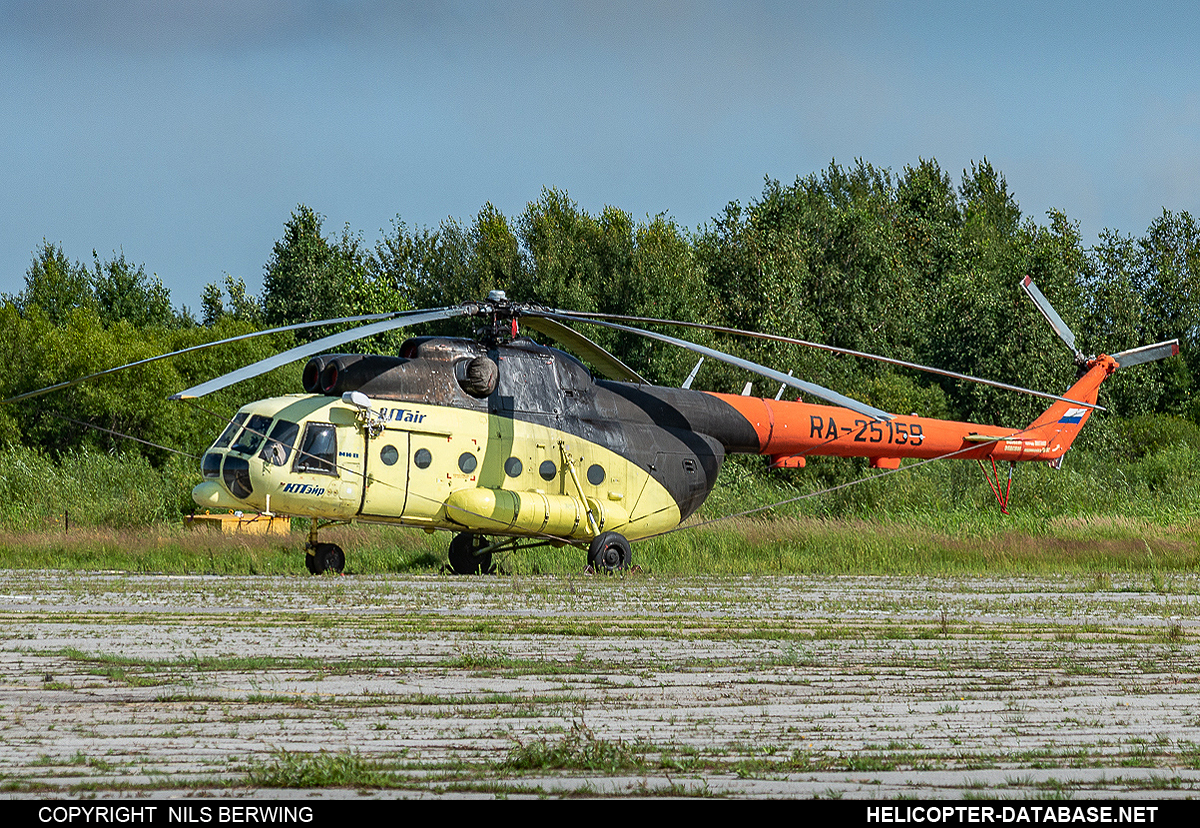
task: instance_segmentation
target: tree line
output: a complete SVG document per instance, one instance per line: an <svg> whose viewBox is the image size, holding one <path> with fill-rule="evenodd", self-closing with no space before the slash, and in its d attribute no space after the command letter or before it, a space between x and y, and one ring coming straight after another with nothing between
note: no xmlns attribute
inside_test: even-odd
<svg viewBox="0 0 1200 828"><path fill-rule="evenodd" d="M1182 356L1117 374L1101 392L1114 418L1157 416L1195 423L1200 411L1192 396L1200 334L1200 234L1191 214L1165 210L1139 238L1109 230L1088 246L1067 214L1052 210L1043 221L1023 214L1004 177L985 159L964 170L957 186L933 159L894 172L864 163L830 166L788 184L767 178L760 196L746 205L731 201L711 222L689 231L664 214L640 220L613 206L591 215L558 189L546 189L515 218L487 203L473 219L411 229L398 217L373 245L348 227L327 233L322 215L302 204L290 215L265 265L261 296L230 275L205 287L198 311L173 306L161 281L120 254L82 264L48 241L35 251L20 294L0 297L2 398L167 351L294 322L451 304L484 297L491 288L552 307L673 319L768 332L892 357L1042 390L1062 392L1076 376L1073 360L1017 286L1029 274L1076 332L1085 353L1113 352L1178 336ZM299 391L299 365L284 368L188 406L164 402L171 393L330 330L264 336L148 365L21 404L0 407L1 439L57 456L87 447L113 452L136 451L160 465L166 450L116 437L112 431L199 455L223 421L246 400ZM789 345L692 330L673 334L747 357L889 410L1007 425L1030 422L1042 406L1038 401L1008 392ZM679 385L696 362L692 354L611 330L592 327L585 332L656 383ZM739 392L749 374L708 361L693 386ZM412 329L364 342L363 349L393 353ZM471 334L469 321L416 332ZM776 389L756 378L757 393L772 397Z"/></svg>

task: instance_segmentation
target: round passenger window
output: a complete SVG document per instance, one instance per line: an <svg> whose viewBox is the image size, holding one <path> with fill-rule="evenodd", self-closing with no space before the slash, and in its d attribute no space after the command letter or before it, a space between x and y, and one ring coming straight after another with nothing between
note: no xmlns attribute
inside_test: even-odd
<svg viewBox="0 0 1200 828"><path fill-rule="evenodd" d="M427 469L431 464L432 460L432 456L429 450L423 448L417 450L413 458L414 465L420 469Z"/></svg>
<svg viewBox="0 0 1200 828"><path fill-rule="evenodd" d="M396 447L391 445L386 445L381 449L380 458L384 464L391 466L397 462L399 457L399 453Z"/></svg>
<svg viewBox="0 0 1200 828"><path fill-rule="evenodd" d="M510 477L515 478L520 476L523 471L523 465L520 459L515 457L511 457L506 460L504 467L506 474Z"/></svg>
<svg viewBox="0 0 1200 828"><path fill-rule="evenodd" d="M539 473L542 478L547 481L551 481L555 478L557 471L557 466L552 460L544 460L539 467Z"/></svg>
<svg viewBox="0 0 1200 828"><path fill-rule="evenodd" d="M587 479L590 484L598 486L604 482L606 476L603 468L597 464L592 464L587 471Z"/></svg>
<svg viewBox="0 0 1200 828"><path fill-rule="evenodd" d="M474 471L477 466L477 459L473 453L465 452L459 456L458 464L461 471L468 474Z"/></svg>

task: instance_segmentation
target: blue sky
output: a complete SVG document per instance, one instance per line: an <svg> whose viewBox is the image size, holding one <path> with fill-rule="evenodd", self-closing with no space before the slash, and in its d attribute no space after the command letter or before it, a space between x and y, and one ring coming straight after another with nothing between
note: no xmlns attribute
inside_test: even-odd
<svg viewBox="0 0 1200 828"><path fill-rule="evenodd" d="M935 158L957 183L964 168L985 156L1004 174L1025 215L1045 224L1046 209L1062 209L1091 244L1105 227L1140 236L1163 208L1200 214L1200 3L659 2L514 3L239 0L208 2L0 0L0 293L17 293L41 239L62 244L69 258L90 261L93 248L105 259L117 249L164 280L175 303L197 308L202 287L231 273L258 291L264 266L293 208L303 202L325 216L328 233L348 224L372 243L398 218L411 226L435 226L448 217L469 221L487 201L513 218L546 187L562 188L589 213L612 204L639 219L663 212L694 231L731 201L756 199L767 176L785 181L859 158L898 173L921 158Z"/></svg>

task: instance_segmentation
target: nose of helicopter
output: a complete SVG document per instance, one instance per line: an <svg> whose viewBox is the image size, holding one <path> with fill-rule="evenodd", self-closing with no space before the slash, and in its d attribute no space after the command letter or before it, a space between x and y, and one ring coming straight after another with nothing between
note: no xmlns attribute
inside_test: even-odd
<svg viewBox="0 0 1200 828"><path fill-rule="evenodd" d="M246 506L243 502L233 499L220 483L214 480L205 480L192 489L192 499L199 507L207 509L234 509Z"/></svg>
<svg viewBox="0 0 1200 828"><path fill-rule="evenodd" d="M203 481L192 489L192 499L198 506L209 509L234 509L247 507L255 489L248 458L227 451L211 450L204 455L201 465Z"/></svg>
<svg viewBox="0 0 1200 828"><path fill-rule="evenodd" d="M264 469L272 469L287 463L298 428L296 423L274 417L273 413L242 409L202 458L201 469L204 480L192 490L193 501L200 507L221 509L255 507L266 491L263 478L267 473Z"/></svg>
<svg viewBox="0 0 1200 828"><path fill-rule="evenodd" d="M358 409L348 407L343 401L315 395L290 395L258 401L241 409L201 459L202 481L192 490L192 499L201 508L215 510L270 510L272 506L300 514L332 508L356 511L361 500L354 485L339 485L341 464L360 457L362 449L347 443L343 458L339 458L339 426L347 428L342 440L349 440L357 433Z"/></svg>

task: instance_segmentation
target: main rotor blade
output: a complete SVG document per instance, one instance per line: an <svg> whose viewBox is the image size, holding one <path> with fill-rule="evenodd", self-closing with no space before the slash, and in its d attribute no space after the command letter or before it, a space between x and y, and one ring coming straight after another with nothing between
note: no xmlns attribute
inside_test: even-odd
<svg viewBox="0 0 1200 828"><path fill-rule="evenodd" d="M847 408L876 420L891 420L894 415L852 399L818 385L801 380L754 362L684 340L651 331L630 327L599 319L580 316L568 316L563 312L555 311L545 314L551 318L566 319L575 319L645 337L681 347L702 355L742 368L798 389L831 403Z"/></svg>
<svg viewBox="0 0 1200 828"><path fill-rule="evenodd" d="M611 379L649 385L651 383L604 348L576 330L547 317L536 315L524 315L520 317L526 326L549 337L573 350L597 368L603 374Z"/></svg>
<svg viewBox="0 0 1200 828"><path fill-rule="evenodd" d="M360 322L381 319L390 319L409 312L391 312L385 313L297 323L253 332L193 346L100 371L95 373L11 397L0 402L9 403L36 397L123 370L192 352L198 351L221 345L275 333L334 324Z"/></svg>
<svg viewBox="0 0 1200 828"><path fill-rule="evenodd" d="M1179 343L1178 339L1171 340L1127 350L1111 356L1117 363L1119 368L1125 368L1131 366L1164 359L1179 354Z"/></svg>
<svg viewBox="0 0 1200 828"><path fill-rule="evenodd" d="M1020 283L1021 287L1035 304L1057 334L1072 352L1076 358L1077 362L1082 362L1084 358L1083 353L1076 347L1076 337L1069 327L1061 318L1033 281L1027 274Z"/></svg>
<svg viewBox="0 0 1200 828"><path fill-rule="evenodd" d="M363 326L319 339L293 348L172 395L169 399L176 400L198 398L236 383L259 375L296 360L313 355L353 340L425 322L477 313L477 306L467 305L415 313Z"/></svg>
<svg viewBox="0 0 1200 828"><path fill-rule="evenodd" d="M795 338L709 324L650 318L603 314L586 314L577 312L559 311L564 314L582 319L589 318L617 319L631 322L670 325L706 330L733 335L804 346L833 353L873 360L894 366L917 370L954 379L962 380L1052 400L1063 401L1101 411L1107 411L1103 406L1053 394L911 362Z"/></svg>

